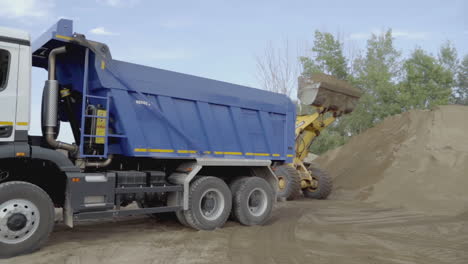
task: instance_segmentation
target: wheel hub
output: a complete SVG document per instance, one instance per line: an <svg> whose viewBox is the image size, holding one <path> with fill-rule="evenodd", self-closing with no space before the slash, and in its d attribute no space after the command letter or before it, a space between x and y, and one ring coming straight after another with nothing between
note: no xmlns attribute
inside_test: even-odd
<svg viewBox="0 0 468 264"><path fill-rule="evenodd" d="M250 198L249 204L254 207L257 207L260 203L261 201L258 193L256 192L254 192Z"/></svg>
<svg viewBox="0 0 468 264"><path fill-rule="evenodd" d="M206 199L205 197L204 206L203 205L204 209L204 210L210 212L214 209L215 205L215 200L211 197L207 197Z"/></svg>
<svg viewBox="0 0 468 264"><path fill-rule="evenodd" d="M301 182L301 189L308 189L310 191L314 191L318 188L319 184L318 180L313 177L310 179L303 179Z"/></svg>
<svg viewBox="0 0 468 264"><path fill-rule="evenodd" d="M30 238L38 228L40 220L40 212L36 205L30 201L23 199L13 199L0 204L0 242L7 244L18 244Z"/></svg>
<svg viewBox="0 0 468 264"><path fill-rule="evenodd" d="M313 191L317 190L317 189L319 185L318 179L317 179L313 176L312 175L312 179L310 183L309 190L313 190Z"/></svg>
<svg viewBox="0 0 468 264"><path fill-rule="evenodd" d="M282 176L278 177L278 181L279 189L283 190L286 186L286 179L285 181L284 177L280 177Z"/></svg>
<svg viewBox="0 0 468 264"><path fill-rule="evenodd" d="M263 214L266 210L268 205L268 200L267 195L264 190L259 188L255 188L249 193L248 198L248 207L252 215L257 216L259 216Z"/></svg>
<svg viewBox="0 0 468 264"><path fill-rule="evenodd" d="M209 189L203 193L202 198L199 205L201 215L207 220L212 221L218 218L222 213L224 209L224 198L220 191L215 189Z"/></svg>
<svg viewBox="0 0 468 264"><path fill-rule="evenodd" d="M26 226L27 222L27 219L25 215L21 213L16 213L14 214L8 218L7 223L7 227L12 231L18 231L22 229Z"/></svg>

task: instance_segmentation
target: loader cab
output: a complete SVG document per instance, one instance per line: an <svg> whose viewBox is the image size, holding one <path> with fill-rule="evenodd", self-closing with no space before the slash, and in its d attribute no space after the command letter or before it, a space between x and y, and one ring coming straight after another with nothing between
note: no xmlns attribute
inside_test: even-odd
<svg viewBox="0 0 468 264"><path fill-rule="evenodd" d="M30 89L31 63L30 40L29 34L21 31L4 28L0 28L0 144L3 142L26 141L29 127L30 111Z"/></svg>

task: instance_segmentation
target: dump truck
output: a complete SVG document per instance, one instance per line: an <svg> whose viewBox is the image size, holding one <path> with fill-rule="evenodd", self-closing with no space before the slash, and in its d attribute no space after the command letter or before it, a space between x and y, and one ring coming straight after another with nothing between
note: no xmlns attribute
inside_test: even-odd
<svg viewBox="0 0 468 264"><path fill-rule="evenodd" d="M286 96L258 89L130 63L113 59L107 45L87 39L83 34L74 33L72 20L61 19L31 44L28 33L0 28L0 257L9 257L34 251L44 245L53 228L55 208L63 208L63 223L72 228L77 221L172 212L181 224L199 230L211 230L222 227L229 217L243 225L262 225L270 217L277 191L277 179L271 168L277 164L292 163L294 155L294 134L295 104ZM30 135L31 89L31 66L47 70L48 78L45 82L42 99L41 136ZM57 140L61 124L69 125L73 134L73 144Z"/></svg>
<svg viewBox="0 0 468 264"><path fill-rule="evenodd" d="M316 109L313 114L298 115L296 119L295 132L295 155L293 163L289 164L278 164L274 171L277 175L279 188L278 195L279 199L294 200L302 193L305 197L315 199L324 199L328 197L332 190L332 181L328 173L313 163L308 163L305 160L310 152L310 148L313 142L320 134L325 129L331 125L341 116L351 113L355 108L362 94L360 90L353 87L346 81L339 80L332 76L320 73L316 73L309 76L300 76L298 82L298 98L302 106Z"/></svg>

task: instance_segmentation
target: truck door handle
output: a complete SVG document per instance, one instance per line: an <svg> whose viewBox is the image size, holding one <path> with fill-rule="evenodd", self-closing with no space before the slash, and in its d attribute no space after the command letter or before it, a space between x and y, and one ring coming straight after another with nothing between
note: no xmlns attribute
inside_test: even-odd
<svg viewBox="0 0 468 264"><path fill-rule="evenodd" d="M13 130L13 126L11 125L0 125L0 138L7 138L11 136Z"/></svg>

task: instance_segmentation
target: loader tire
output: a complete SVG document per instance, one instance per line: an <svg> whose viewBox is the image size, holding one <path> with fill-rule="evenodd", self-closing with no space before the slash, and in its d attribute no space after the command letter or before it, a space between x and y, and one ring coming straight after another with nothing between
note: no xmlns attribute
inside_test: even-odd
<svg viewBox="0 0 468 264"><path fill-rule="evenodd" d="M55 214L53 204L48 194L39 187L30 183L18 181L6 182L0 185L0 258L11 257L32 252L42 247L46 242L53 229Z"/></svg>
<svg viewBox="0 0 468 264"><path fill-rule="evenodd" d="M192 182L189 189L189 209L183 212L188 225L197 230L213 230L223 226L227 220L230 214L232 206L232 195L230 189L224 181L216 177L207 176L196 179Z"/></svg>
<svg viewBox="0 0 468 264"><path fill-rule="evenodd" d="M233 205L233 212L237 221L243 225L249 226L256 225L263 225L270 217L275 197L274 196L274 192L267 181L259 177L248 177L241 180L238 188L234 194Z"/></svg>
<svg viewBox="0 0 468 264"><path fill-rule="evenodd" d="M309 166L308 170L311 174L312 177L318 182L318 186L315 188L309 188L303 189L303 193L305 197L313 199L326 199L330 194L332 190L332 182L331 178L327 172L314 166Z"/></svg>
<svg viewBox="0 0 468 264"><path fill-rule="evenodd" d="M282 198L288 200L293 200L297 198L300 194L301 186L301 177L299 173L296 169L291 166L286 164L276 168L275 173L278 179L278 190L277 197L281 199Z"/></svg>

